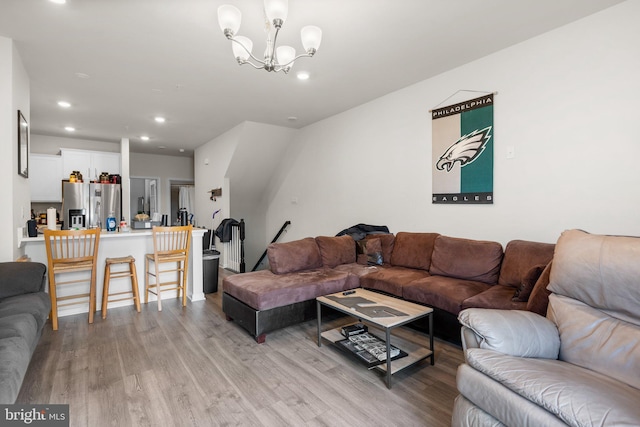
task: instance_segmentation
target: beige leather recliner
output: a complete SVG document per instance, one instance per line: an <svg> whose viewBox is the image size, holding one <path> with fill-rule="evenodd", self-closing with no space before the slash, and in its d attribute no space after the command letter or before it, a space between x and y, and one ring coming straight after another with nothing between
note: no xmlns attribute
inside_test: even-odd
<svg viewBox="0 0 640 427"><path fill-rule="evenodd" d="M640 238L632 237L593 235L579 230L563 232L556 245L548 289L551 293L546 318L530 312L512 310L468 309L459 313L466 363L459 366L456 381L460 394L455 401L452 420L452 426L640 426Z"/></svg>

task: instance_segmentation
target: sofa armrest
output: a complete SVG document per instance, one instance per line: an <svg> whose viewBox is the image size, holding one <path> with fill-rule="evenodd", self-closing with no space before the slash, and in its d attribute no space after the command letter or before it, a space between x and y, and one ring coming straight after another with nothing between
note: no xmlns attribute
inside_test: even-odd
<svg viewBox="0 0 640 427"><path fill-rule="evenodd" d="M35 262L5 262L0 264L0 299L23 294L39 292L44 291L47 282L46 267L44 264Z"/></svg>
<svg viewBox="0 0 640 427"><path fill-rule="evenodd" d="M560 344L559 334L555 324L548 319L535 313L518 310L505 310L470 308L460 312L458 319L463 327L462 334L463 345L464 349L475 347L493 350L506 354L519 357L558 359Z"/></svg>

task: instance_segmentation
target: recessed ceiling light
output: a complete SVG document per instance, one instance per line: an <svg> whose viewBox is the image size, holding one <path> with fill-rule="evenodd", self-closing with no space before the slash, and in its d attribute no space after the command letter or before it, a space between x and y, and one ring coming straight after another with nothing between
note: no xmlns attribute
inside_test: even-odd
<svg viewBox="0 0 640 427"><path fill-rule="evenodd" d="M74 127L70 126L66 126L64 129L69 132L74 132L76 129Z"/></svg>
<svg viewBox="0 0 640 427"><path fill-rule="evenodd" d="M84 73L78 72L79 73L75 73L75 74L78 78L87 79L90 77L89 75Z"/></svg>
<svg viewBox="0 0 640 427"><path fill-rule="evenodd" d="M153 119L158 123L163 123L167 120L163 117L158 116Z"/></svg>
<svg viewBox="0 0 640 427"><path fill-rule="evenodd" d="M59 101L57 102L58 106L65 108L68 108L72 105L69 102L65 101Z"/></svg>
<svg viewBox="0 0 640 427"><path fill-rule="evenodd" d="M150 137L149 139L149 136L143 135L144 136L140 136L140 139L144 141L149 141Z"/></svg>
<svg viewBox="0 0 640 427"><path fill-rule="evenodd" d="M167 147L165 146L161 145L157 147L160 149L164 149Z"/></svg>
<svg viewBox="0 0 640 427"><path fill-rule="evenodd" d="M306 80L310 78L310 74L308 72L304 71L300 71L298 72L297 73L297 78L300 80Z"/></svg>
<svg viewBox="0 0 640 427"><path fill-rule="evenodd" d="M290 116L286 119L289 121L297 121L298 118L294 116Z"/></svg>
<svg viewBox="0 0 640 427"><path fill-rule="evenodd" d="M65 4L66 2L66 0L49 0L53 3L60 4Z"/></svg>
<svg viewBox="0 0 640 427"><path fill-rule="evenodd" d="M182 147L181 149L180 147L179 152L183 153L185 151Z"/></svg>

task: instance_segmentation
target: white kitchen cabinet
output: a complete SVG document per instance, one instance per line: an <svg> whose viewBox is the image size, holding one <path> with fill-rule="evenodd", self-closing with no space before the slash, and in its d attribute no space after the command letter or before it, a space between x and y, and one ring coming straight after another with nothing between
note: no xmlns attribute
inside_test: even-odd
<svg viewBox="0 0 640 427"><path fill-rule="evenodd" d="M63 176L62 173L62 157L57 155L33 154L30 155L29 172L29 182L31 194L31 200L34 202L56 202L60 203L62 199L61 180Z"/></svg>
<svg viewBox="0 0 640 427"><path fill-rule="evenodd" d="M97 172L98 177L102 172L106 172L110 174L120 174L120 153L115 153L106 152L102 153L93 153L91 162L93 168L92 173L94 174ZM92 174L92 178L94 177Z"/></svg>
<svg viewBox="0 0 640 427"><path fill-rule="evenodd" d="M79 171L83 176L83 180L87 182L98 178L102 172L106 172L110 174L120 174L120 153L70 149L61 149L63 167L63 176L68 177L74 171Z"/></svg>

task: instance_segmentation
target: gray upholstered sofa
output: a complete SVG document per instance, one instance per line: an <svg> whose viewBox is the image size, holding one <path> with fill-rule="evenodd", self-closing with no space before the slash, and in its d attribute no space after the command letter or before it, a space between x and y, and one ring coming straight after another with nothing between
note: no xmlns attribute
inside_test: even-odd
<svg viewBox="0 0 640 427"><path fill-rule="evenodd" d="M6 262L0 264L0 404L10 404L15 402L32 355L35 349L50 311L50 299L45 290L47 280L45 264L30 262Z"/></svg>
<svg viewBox="0 0 640 427"><path fill-rule="evenodd" d="M577 230L563 232L558 241L549 275L548 289L551 293L546 317L529 312L471 309L462 311L459 316L462 326L466 363L459 367L456 380L460 395L456 398L452 421L453 426L640 426L640 238L593 235Z"/></svg>

